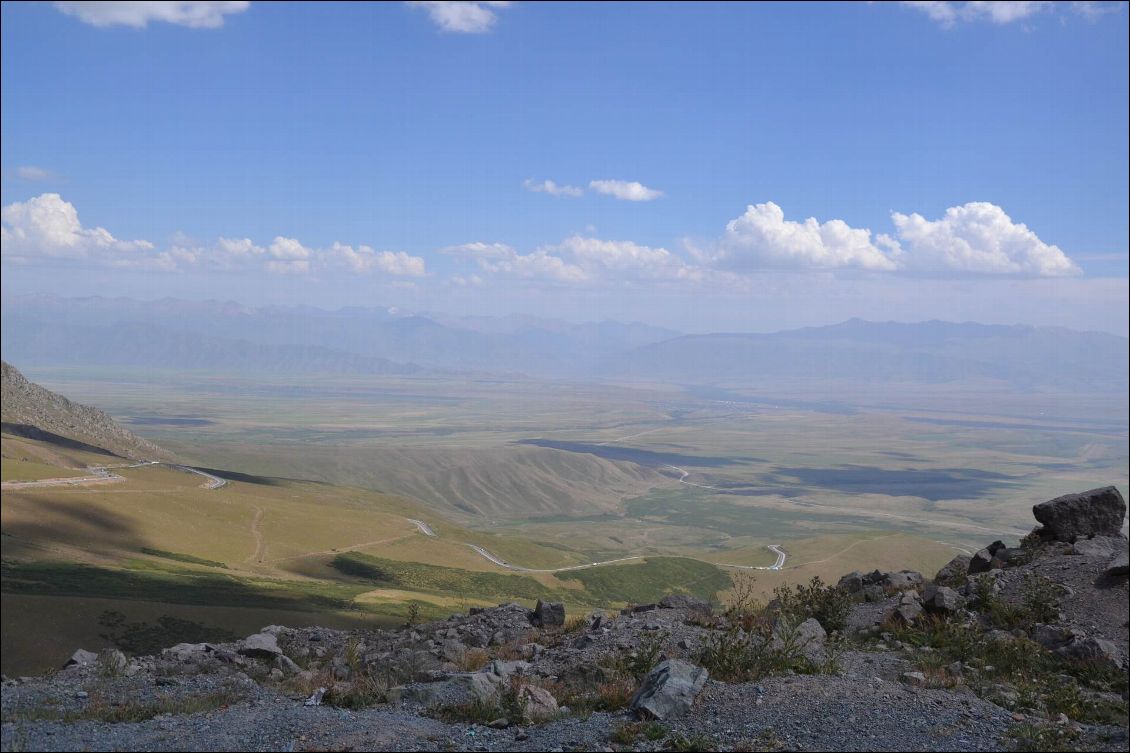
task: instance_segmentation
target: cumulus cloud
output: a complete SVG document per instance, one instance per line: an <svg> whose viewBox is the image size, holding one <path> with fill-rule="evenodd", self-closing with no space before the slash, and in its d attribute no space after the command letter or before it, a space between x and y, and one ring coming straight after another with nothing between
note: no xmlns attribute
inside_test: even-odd
<svg viewBox="0 0 1130 753"><path fill-rule="evenodd" d="M1045 12L1073 12L1093 21L1100 16L1119 11L1123 3L1111 2L1086 2L1056 3L1044 0L1009 0L957 2L938 0L905 0L902 4L925 13L930 19L947 28L951 28L959 22L987 21L994 24L1005 25L1028 19Z"/></svg>
<svg viewBox="0 0 1130 753"><path fill-rule="evenodd" d="M181 237L175 238L168 248L160 251L149 240L125 241L117 239L106 228L83 228L74 206L55 193L46 193L25 202L17 202L3 208L1 231L3 260L26 264L68 260L100 266L161 270L196 269L224 271L265 271L277 274L302 275L318 271L363 273L378 273L392 277L422 277L426 274L425 259L399 251L377 251L365 245L354 247L336 243L326 249L311 248L294 238L278 236L265 246L246 238L219 237L215 242L203 244Z"/></svg>
<svg viewBox="0 0 1130 753"><path fill-rule="evenodd" d="M561 283L577 283L589 281L589 275L584 269L550 253L547 249L538 249L528 254L522 254L508 244L473 242L444 248L441 252L475 262L482 270L502 276L526 279L539 279Z"/></svg>
<svg viewBox="0 0 1130 753"><path fill-rule="evenodd" d="M421 277L425 275L425 263L422 258L408 255L406 252L378 251L362 244L356 248L335 242L329 249L329 256L354 272L361 273L375 270L396 276Z"/></svg>
<svg viewBox="0 0 1130 753"><path fill-rule="evenodd" d="M823 222L811 217L801 222L785 219L783 210L772 202L749 206L744 214L728 223L724 234L713 246L696 254L705 264L716 269L742 274L765 269L858 270L873 272L897 272L960 275L997 275L1051 277L1080 274L1080 269L1059 247L1045 243L1023 223L1016 223L998 206L982 201L949 208L941 219L931 221L918 214L891 213L896 238L882 232L873 236L870 229L854 228L838 218Z"/></svg>
<svg viewBox="0 0 1130 753"><path fill-rule="evenodd" d="M957 207L949 208L941 219L930 221L916 213L908 215L897 212L892 213L892 219L903 247L903 266L909 270L940 271L980 274L1050 277L1080 274L1078 266L1058 247L1044 242L1024 224L1013 222L1001 207L987 202L973 202Z"/></svg>
<svg viewBox="0 0 1130 753"><path fill-rule="evenodd" d="M876 271L891 271L897 268L893 250L885 252L875 244L891 245L886 237L873 241L870 229L852 228L843 220L833 219L822 223L811 217L801 222L785 219L783 209L772 202L748 206L744 214L728 223L724 234L711 258L711 262L720 268L739 272L760 268L785 268L833 269L852 268Z"/></svg>
<svg viewBox="0 0 1130 753"><path fill-rule="evenodd" d="M244 1L214 2L190 0L175 1L90 1L56 2L55 7L62 12L76 17L85 23L98 27L125 26L144 29L151 22L162 22L194 28L216 28L223 25L227 15L245 12L251 3Z"/></svg>
<svg viewBox="0 0 1130 753"><path fill-rule="evenodd" d="M497 20L496 10L508 7L511 2L495 1L465 2L438 0L436 1L411 1L406 4L410 6L425 9L431 19L442 31L460 33L487 33L495 24Z"/></svg>
<svg viewBox="0 0 1130 753"><path fill-rule="evenodd" d="M617 279L701 279L702 270L695 268L665 248L654 248L629 241L606 240L574 235L555 245L541 248L545 253L557 253L587 272L590 277L602 276Z"/></svg>
<svg viewBox="0 0 1130 753"><path fill-rule="evenodd" d="M17 168L17 175L23 180L36 182L49 180L55 178L54 173L46 169L36 166L28 165L26 166L21 166Z"/></svg>
<svg viewBox="0 0 1130 753"><path fill-rule="evenodd" d="M576 197L582 196L584 192L582 188L569 185L560 185L551 180L546 180L538 182L528 179L523 182L524 188L528 191L540 193L544 193L555 196Z"/></svg>
<svg viewBox="0 0 1130 753"><path fill-rule="evenodd" d="M656 199L663 195L662 191L647 187L638 182L633 181L611 180L606 179L602 180L594 180L589 183L590 188L599 193L612 196L618 199L632 201L648 201Z"/></svg>
<svg viewBox="0 0 1130 753"><path fill-rule="evenodd" d="M117 239L103 227L85 228L80 221L76 208L56 193L46 193L23 202L16 202L0 209L0 252L5 259L29 263L37 258L78 259L142 266L165 266L169 262L153 252L156 246L145 240L126 241Z"/></svg>
<svg viewBox="0 0 1130 753"><path fill-rule="evenodd" d="M525 255L505 244L476 242L441 249L445 253L475 262L481 270L501 276L540 280L557 283L601 285L647 281L693 281L703 278L704 269L689 264L677 255L663 248L653 248L630 241L609 240L573 235L556 244L544 245ZM456 284L463 284L457 278L452 278Z"/></svg>

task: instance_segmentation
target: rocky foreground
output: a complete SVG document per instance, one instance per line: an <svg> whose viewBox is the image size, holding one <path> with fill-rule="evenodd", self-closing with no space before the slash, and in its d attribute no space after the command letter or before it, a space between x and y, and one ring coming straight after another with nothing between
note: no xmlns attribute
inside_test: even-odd
<svg viewBox="0 0 1130 753"><path fill-rule="evenodd" d="M1127 750L1128 623L1126 504L1116 489L1109 487L1038 504L1033 511L1041 525L1013 549L997 541L971 557L957 557L930 580L911 571L846 574L834 587L818 582L780 590L767 606L754 603L748 583L740 582L724 610L686 596L568 619L560 604L505 605L399 630L341 631L272 626L233 644L179 644L151 657L77 651L66 667L49 677L3 681L3 750Z"/></svg>

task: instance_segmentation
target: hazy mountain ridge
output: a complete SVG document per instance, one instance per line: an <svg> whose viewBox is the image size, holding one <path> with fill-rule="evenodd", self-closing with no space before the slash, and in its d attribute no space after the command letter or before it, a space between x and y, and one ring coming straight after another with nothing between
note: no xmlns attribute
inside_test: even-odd
<svg viewBox="0 0 1130 753"><path fill-rule="evenodd" d="M763 384L766 380L823 379L933 383L991 380L1017 389L1052 388L1101 393L1127 391L1128 338L1062 328L930 321L915 323L852 321L767 334L745 333L682 334L651 325L608 321L580 324L529 316L467 317L402 312L395 309L348 307L332 311L306 306L249 307L234 302L89 298L75 299L24 296L4 301L2 326L5 356L34 366L121 365L142 367L295 373L377 374L415 375L428 369L528 374L534 377L636 379L698 384Z"/></svg>
<svg viewBox="0 0 1130 753"><path fill-rule="evenodd" d="M75 403L30 381L6 361L1 361L0 399L5 430L19 431L26 427L72 439L111 451L121 456L133 459L169 459L170 453L120 426L105 412L93 407Z"/></svg>

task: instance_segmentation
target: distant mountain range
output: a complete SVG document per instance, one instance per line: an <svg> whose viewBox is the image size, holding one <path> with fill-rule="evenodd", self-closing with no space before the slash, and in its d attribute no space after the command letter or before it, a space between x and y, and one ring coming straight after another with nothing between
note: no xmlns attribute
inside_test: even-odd
<svg viewBox="0 0 1130 753"><path fill-rule="evenodd" d="M1128 339L1119 336L1049 327L987 325L934 321L908 324L853 321L766 334L735 333L690 335L644 324L609 321L581 324L528 316L494 318L402 313L384 308L249 307L229 302L194 302L171 299L145 302L126 299L25 296L4 300L0 322L4 357L28 366L119 366L246 373L432 375L448 373L523 374L545 378L643 380L700 385L778 382L801 379L924 383L995 382L1022 388L1050 387L1091 392L1126 392L1128 385Z"/></svg>
<svg viewBox="0 0 1130 753"><path fill-rule="evenodd" d="M141 438L119 425L106 413L96 408L75 403L26 379L18 370L5 361L0 364L0 414L4 433L32 438L79 449L107 450L122 457L141 460L168 459L172 457L170 453Z"/></svg>

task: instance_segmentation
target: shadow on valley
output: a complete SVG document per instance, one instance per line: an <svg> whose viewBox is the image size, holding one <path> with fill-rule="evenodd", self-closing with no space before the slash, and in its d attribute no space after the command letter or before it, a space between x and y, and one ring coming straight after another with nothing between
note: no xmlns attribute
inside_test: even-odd
<svg viewBox="0 0 1130 753"><path fill-rule="evenodd" d="M993 472L962 468L918 469L885 469L871 466L843 465L829 468L776 468L774 472L764 476L767 483L780 486L797 485L828 489L850 494L876 494L919 497L933 502L958 499L974 499L1019 481L1017 477Z"/></svg>
<svg viewBox="0 0 1130 753"><path fill-rule="evenodd" d="M146 543L134 522L128 518L107 510L48 499L37 502L36 516L33 520L24 519L6 520L4 526L5 538L11 537L11 541L5 540L5 556L10 554L9 545L14 544L17 548L24 544L35 546L40 542L74 542L86 549L95 551L140 550Z"/></svg>
<svg viewBox="0 0 1130 753"><path fill-rule="evenodd" d="M4 433L24 438L36 440L67 449L83 451L113 457L118 457L106 449L53 433L31 425L4 422L0 425L0 429Z"/></svg>
<svg viewBox="0 0 1130 753"><path fill-rule="evenodd" d="M631 462L642 466L657 467L682 464L697 467L707 467L716 468L750 462L765 462L756 458L734 458L714 456L703 456L645 450L625 446L543 439L516 440L515 444L529 445L568 452L588 454L610 460Z"/></svg>

